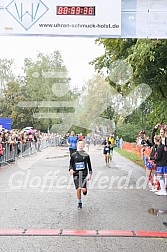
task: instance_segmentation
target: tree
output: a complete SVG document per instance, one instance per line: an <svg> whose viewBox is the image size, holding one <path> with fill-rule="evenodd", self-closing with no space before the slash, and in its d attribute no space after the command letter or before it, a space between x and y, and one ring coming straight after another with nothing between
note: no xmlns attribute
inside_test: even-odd
<svg viewBox="0 0 167 252"><path fill-rule="evenodd" d="M0 59L0 92L2 96L3 91L6 87L6 86L9 81L13 81L14 80L14 76L12 70L13 65L14 61L12 58L11 60L5 59Z"/></svg>
<svg viewBox="0 0 167 252"><path fill-rule="evenodd" d="M167 45L167 40L135 39L97 39L96 43L103 44L105 50L105 54L95 59L91 62L95 67L98 72L102 72L106 71L107 75L107 80L110 84L115 89L124 97L131 92L134 88L143 83L150 86L152 93L132 114L124 118L124 123L131 123L135 122L139 125L148 126L152 127L159 121L159 117L163 123L166 119L167 99L167 61L166 57ZM129 63L133 69L133 74L130 80L124 85L120 85L119 82L115 83L111 77L110 79L110 66L118 60L122 60ZM119 76L119 69L114 75ZM142 117L142 122L140 123L141 119Z"/></svg>
<svg viewBox="0 0 167 252"><path fill-rule="evenodd" d="M36 60L32 60L31 58L26 58L24 62L24 76L15 77L14 81L7 81L4 89L2 93L1 102L1 114L7 117L11 117L13 121L13 127L21 129L27 126L32 126L42 131L46 131L51 129L55 124L60 124L60 127L62 130L64 117L69 124L72 116L69 114L74 112L74 108L69 106L67 103L74 100L78 97L79 93L77 90L72 90L70 87L70 79L68 76L68 72L63 62L61 55L59 51L55 51L51 55L39 53Z"/></svg>
<svg viewBox="0 0 167 252"><path fill-rule="evenodd" d="M25 100L25 89L19 82L15 81L16 82L8 82L6 87L3 93L3 96L1 100L2 114L2 116L12 118L12 126L13 128L22 129L24 125L26 125L28 124L31 117L31 111L29 111L29 109L19 107L18 104L20 102L23 100Z"/></svg>
<svg viewBox="0 0 167 252"><path fill-rule="evenodd" d="M88 128L91 129L95 126L99 126L101 125L110 127L110 129L114 127L113 118L114 113L111 110L111 105L110 107L112 96L109 84L105 81L105 77L101 74L102 75L98 74L99 75L96 75L86 83L85 88L85 92L83 96L82 97L82 113L80 119L81 123L86 122L84 125Z"/></svg>
<svg viewBox="0 0 167 252"><path fill-rule="evenodd" d="M63 62L61 55L59 51L54 51L51 55L39 53L36 61L26 58L24 64L24 69L26 77L26 84L27 96L29 100L28 106L30 106L32 110L32 117L31 115L33 125L44 130L50 129L52 125L63 122L59 118L59 112L65 113L69 109L65 108L57 108L52 105L52 102L56 101L60 101L69 100L70 87L70 79L68 76L68 72ZM61 88L61 86L64 91L64 95L59 96L59 91ZM57 114L53 118L53 113Z"/></svg>

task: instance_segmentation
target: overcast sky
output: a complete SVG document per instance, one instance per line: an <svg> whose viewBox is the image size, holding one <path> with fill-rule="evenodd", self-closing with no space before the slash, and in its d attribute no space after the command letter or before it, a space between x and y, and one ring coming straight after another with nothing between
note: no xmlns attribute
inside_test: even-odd
<svg viewBox="0 0 167 252"><path fill-rule="evenodd" d="M81 87L87 80L93 76L94 72L94 67L88 63L105 52L102 46L98 46L95 42L95 38L89 38L53 37L20 37L22 36L15 37L11 36L11 37L0 36L0 58L6 58L11 59L11 58L15 59L15 66L16 74L19 74L22 66L23 68L23 62L25 57L29 57L35 59L38 52L51 53L55 50L59 50L61 53L64 62L69 72L69 74L72 79L71 83L73 87L74 86Z"/></svg>

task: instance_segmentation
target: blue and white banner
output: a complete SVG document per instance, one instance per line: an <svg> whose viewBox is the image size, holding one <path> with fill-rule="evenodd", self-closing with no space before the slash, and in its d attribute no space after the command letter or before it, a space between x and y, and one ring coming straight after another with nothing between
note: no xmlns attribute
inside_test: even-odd
<svg viewBox="0 0 167 252"><path fill-rule="evenodd" d="M69 0L20 0L0 0L0 34L33 35L42 35L65 36L113 36L121 36L121 0Z"/></svg>

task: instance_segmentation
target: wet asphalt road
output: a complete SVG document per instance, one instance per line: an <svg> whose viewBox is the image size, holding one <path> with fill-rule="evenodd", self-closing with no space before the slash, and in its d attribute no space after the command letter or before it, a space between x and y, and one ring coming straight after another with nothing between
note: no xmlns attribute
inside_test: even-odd
<svg viewBox="0 0 167 252"><path fill-rule="evenodd" d="M150 192L145 175L145 170L132 162L122 157L115 152L110 167L105 166L101 146L95 147L91 146L90 153L93 169L93 175L92 179L88 184L88 196L82 196L83 200L83 210L77 210L77 200L72 178L69 174L68 169L69 162L68 149L63 147L50 147L32 156L17 160L15 164L5 166L0 169L0 199L1 203L0 210L0 229L6 230L14 229L53 230L51 229L70 230L130 230L135 231L139 230L158 231L163 231L167 232L167 227L162 223L167 222L167 214L154 215L149 213L149 209L153 209L167 210L167 196L158 196ZM100 252L111 251L117 252L118 251L167 251L167 239L163 238L133 237L103 237L97 236L93 237L73 236L46 236L45 233L40 236L33 236L0 235L0 251L4 251L19 252L24 251L33 252L82 251L96 251Z"/></svg>

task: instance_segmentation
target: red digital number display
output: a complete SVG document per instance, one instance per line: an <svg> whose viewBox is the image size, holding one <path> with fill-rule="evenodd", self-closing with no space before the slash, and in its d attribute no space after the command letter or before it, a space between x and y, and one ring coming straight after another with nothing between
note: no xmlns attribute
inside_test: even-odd
<svg viewBox="0 0 167 252"><path fill-rule="evenodd" d="M57 6L56 13L58 15L80 15L95 16L95 6Z"/></svg>

